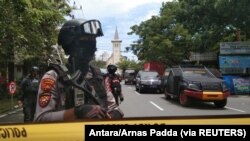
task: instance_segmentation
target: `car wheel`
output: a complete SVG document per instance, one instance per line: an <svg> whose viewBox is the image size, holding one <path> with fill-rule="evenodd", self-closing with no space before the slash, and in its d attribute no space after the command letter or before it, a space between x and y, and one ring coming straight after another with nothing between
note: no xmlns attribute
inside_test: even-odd
<svg viewBox="0 0 250 141"><path fill-rule="evenodd" d="M188 106L190 100L189 100L188 96L187 96L182 92L184 91L182 91L179 96L179 103L183 106Z"/></svg>
<svg viewBox="0 0 250 141"><path fill-rule="evenodd" d="M223 99L225 100L218 101L214 101L214 105L218 108L223 108L227 103L227 99Z"/></svg>
<svg viewBox="0 0 250 141"><path fill-rule="evenodd" d="M168 101L169 99L170 101L171 97L168 93L166 87L164 90L165 97Z"/></svg>
<svg viewBox="0 0 250 141"><path fill-rule="evenodd" d="M143 92L143 88L141 88L140 84L139 87L139 93L142 93Z"/></svg>
<svg viewBox="0 0 250 141"><path fill-rule="evenodd" d="M136 84L135 87L136 91L138 91L139 90Z"/></svg>
<svg viewBox="0 0 250 141"><path fill-rule="evenodd" d="M162 90L158 89L157 88L156 93L161 93L161 91Z"/></svg>

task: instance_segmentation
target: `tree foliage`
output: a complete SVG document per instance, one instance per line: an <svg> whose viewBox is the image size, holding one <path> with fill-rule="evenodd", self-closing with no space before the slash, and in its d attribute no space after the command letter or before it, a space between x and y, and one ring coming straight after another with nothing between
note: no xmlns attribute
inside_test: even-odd
<svg viewBox="0 0 250 141"><path fill-rule="evenodd" d="M106 62L101 60L94 60L90 62L92 63L90 64L92 64L97 67L100 68L106 68Z"/></svg>
<svg viewBox="0 0 250 141"><path fill-rule="evenodd" d="M136 62L133 60L122 59L117 65L119 69L121 69L123 72L128 69L133 69L138 71L142 69L143 69L143 63L141 62Z"/></svg>
<svg viewBox="0 0 250 141"><path fill-rule="evenodd" d="M70 8L67 4L65 0L58 1L44 0L0 0L0 11L1 9L0 18L0 53L0 60L6 62L14 62L14 56L13 51L15 54L15 59L19 59L21 61L34 58L41 60L44 60L51 50L52 45L56 44L57 36L58 32L57 30L58 28L64 20L64 16L70 12Z"/></svg>
<svg viewBox="0 0 250 141"><path fill-rule="evenodd" d="M149 20L141 22L139 25L135 25L131 27L131 32L128 33L129 35L134 34L138 35L139 39L135 41L130 47L134 54L137 55L139 60L160 61L168 65L174 65L178 64L182 61L189 58L191 51L198 52L215 51L219 51L219 42L228 41L235 41L236 39L235 33L239 30L246 35L249 35L250 9L248 8L250 5L250 1L246 0L219 0L221 1L213 0L178 0L180 1L164 2L163 1L159 16L152 16Z"/></svg>

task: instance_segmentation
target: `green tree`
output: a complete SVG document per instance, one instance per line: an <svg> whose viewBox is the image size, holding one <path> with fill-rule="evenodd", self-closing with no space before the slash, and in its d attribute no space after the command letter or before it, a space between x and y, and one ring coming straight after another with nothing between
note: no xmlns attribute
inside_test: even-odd
<svg viewBox="0 0 250 141"><path fill-rule="evenodd" d="M122 59L117 65L118 68L122 70L123 73L129 66L131 61L124 59Z"/></svg>
<svg viewBox="0 0 250 141"><path fill-rule="evenodd" d="M154 16L150 19L141 23L140 25L135 25L131 27L132 31L128 33L129 35L134 34L138 35L139 39L132 44L130 49L137 55L139 60L150 61L159 61L164 63L168 65L172 65L180 63L184 59L189 57L191 37L188 32L181 23L176 22L175 12L178 11L180 7L178 2L168 2L164 4L162 10L161 8L161 13L159 17L158 16Z"/></svg>
<svg viewBox="0 0 250 141"><path fill-rule="evenodd" d="M193 46L197 49L196 52L203 52L211 50L215 51L219 51L219 42L228 41L236 41L236 37L235 34L237 30L241 30L243 32L248 36L250 31L248 25L250 21L249 17L250 11L248 7L250 6L250 1L246 0L236 1L238 0L219 0L221 1L213 0L195 0L197 1L189 0L180 0L181 11L177 13L178 16L177 21L183 24L186 29L191 33L193 41Z"/></svg>
<svg viewBox="0 0 250 141"><path fill-rule="evenodd" d="M119 69L121 69L124 74L124 72L125 70L130 69L135 69L137 71L141 70L142 68L143 70L143 63L141 62L136 62L133 60L122 59L117 65Z"/></svg>
<svg viewBox="0 0 250 141"><path fill-rule="evenodd" d="M106 68L106 62L101 60L92 60L94 61L90 62L99 68Z"/></svg>
<svg viewBox="0 0 250 141"><path fill-rule="evenodd" d="M42 0L0 0L0 11L1 9L0 18L0 56L1 64L13 64L16 58L20 61L31 60L41 61L45 61L50 53L52 45L56 44L58 30L57 30L64 20L64 16L68 14L71 10L65 0L60 1Z"/></svg>
<svg viewBox="0 0 250 141"><path fill-rule="evenodd" d="M160 10L160 15L151 17L151 19L142 22L138 25L131 26L131 32L128 33L129 35L134 34L138 35L139 39L132 44L131 44L129 49L133 51L133 53L137 55L139 60L146 60L155 61L157 60L163 62L167 65L174 65L180 63L183 59L188 59L191 51L200 52L200 53L208 51L219 51L219 43L226 41L234 41L238 40L235 34L238 30L247 36L250 34L249 26L250 20L249 16L250 14L250 1L246 0L219 0L178 0L180 1L164 2ZM246 37L246 41L250 38Z"/></svg>

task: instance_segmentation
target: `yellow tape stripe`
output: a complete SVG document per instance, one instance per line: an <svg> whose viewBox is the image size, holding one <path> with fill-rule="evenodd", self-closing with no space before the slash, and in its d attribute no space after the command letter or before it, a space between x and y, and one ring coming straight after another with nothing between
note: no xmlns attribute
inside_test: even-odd
<svg viewBox="0 0 250 141"><path fill-rule="evenodd" d="M124 124L129 125L143 125L141 124L153 125L157 124L162 125L162 124L167 125L250 125L250 117L246 117L242 118L221 118L215 119L217 118L211 119L169 119L163 120L165 119L155 120L131 120L109 121L98 121L88 122L56 123L41 123L43 124L36 123L32 124L14 125L0 125L0 132L3 133L3 130L8 130L12 129L25 130L27 134L26 137L19 138L15 137L12 136L11 131L10 134L11 136L7 139L5 140L18 141L20 140L25 141L76 141L80 141L84 140L84 126L87 125L115 125L119 124L120 125Z"/></svg>

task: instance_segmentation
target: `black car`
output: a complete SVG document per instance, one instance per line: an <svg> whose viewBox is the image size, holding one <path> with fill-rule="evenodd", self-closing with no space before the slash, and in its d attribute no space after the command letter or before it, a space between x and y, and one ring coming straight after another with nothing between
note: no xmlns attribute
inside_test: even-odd
<svg viewBox="0 0 250 141"><path fill-rule="evenodd" d="M135 87L137 92L138 91L141 93L145 91L151 91L149 90L155 91L159 93L161 92L161 81L160 77L161 78L158 72L154 71L139 71L136 77L136 82Z"/></svg>
<svg viewBox="0 0 250 141"><path fill-rule="evenodd" d="M136 71L132 69L128 69L127 71L126 69L123 75L124 82L125 86L127 84L133 84L134 85L136 81Z"/></svg>
<svg viewBox="0 0 250 141"><path fill-rule="evenodd" d="M230 95L229 90L226 86L224 80L218 78L205 67L200 67L202 66L196 67L184 67L178 66L180 67L175 67L171 68L169 74L166 87L165 92L166 99L176 98L178 99L180 104L184 106L185 106L189 105L192 100L197 100L205 102L214 102L215 106L220 108L224 107L227 103L227 97Z"/></svg>

